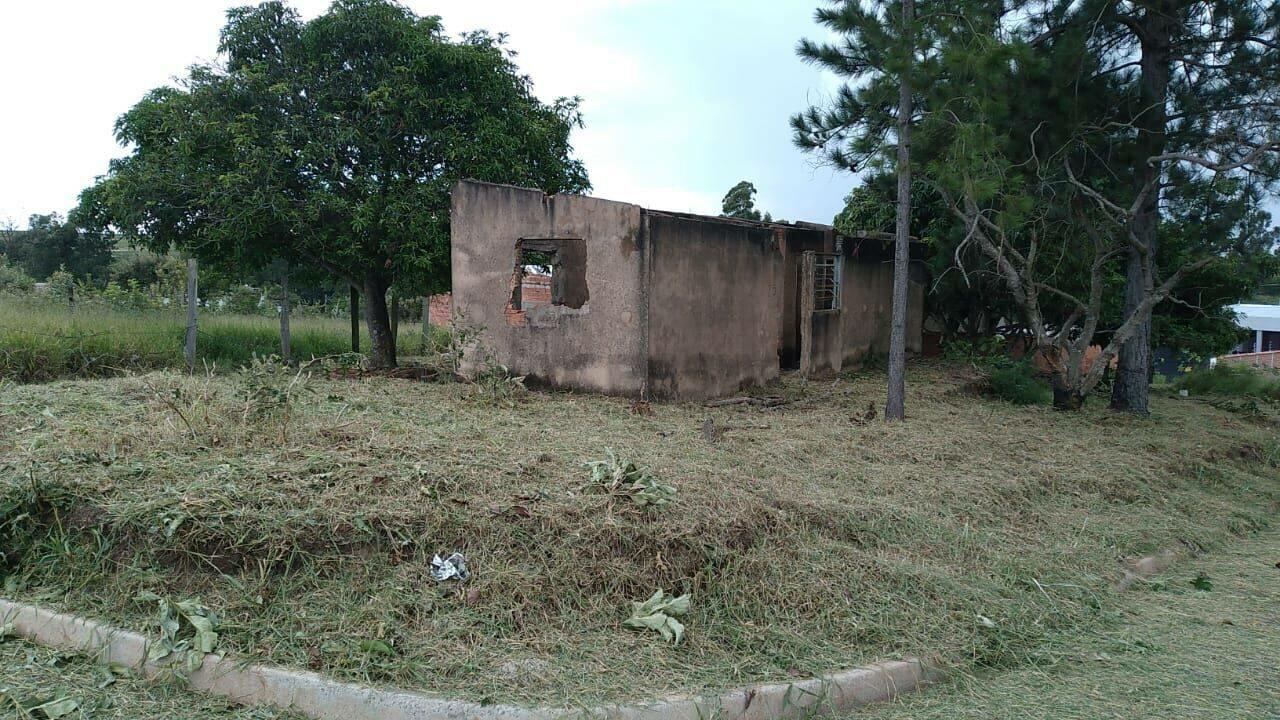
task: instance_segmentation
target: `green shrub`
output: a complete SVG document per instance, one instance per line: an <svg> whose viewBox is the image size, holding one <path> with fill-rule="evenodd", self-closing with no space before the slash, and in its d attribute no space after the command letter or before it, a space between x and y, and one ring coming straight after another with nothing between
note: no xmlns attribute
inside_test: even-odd
<svg viewBox="0 0 1280 720"><path fill-rule="evenodd" d="M1009 342L1002 336L994 335L977 341L963 340L951 341L944 346L942 356L946 362L972 365L982 372L986 392L1000 399L1018 405L1048 404L1052 402L1053 394L1047 383L1037 372L1028 359L1014 360L1009 356Z"/></svg>
<svg viewBox="0 0 1280 720"><path fill-rule="evenodd" d="M20 267L9 265L6 255L0 254L0 292L9 292L18 293L31 291L34 286L34 280L25 273Z"/></svg>
<svg viewBox="0 0 1280 720"><path fill-rule="evenodd" d="M1026 360L1013 361L1005 360L986 362L987 381L991 391L998 398L1017 405L1049 404L1053 398L1052 392L1043 379L1039 377L1030 362Z"/></svg>
<svg viewBox="0 0 1280 720"><path fill-rule="evenodd" d="M1260 398L1272 401L1280 401L1280 373L1241 365L1221 363L1212 368L1194 371L1181 378L1176 385L1177 388L1187 390L1190 395L1214 394L1227 396Z"/></svg>
<svg viewBox="0 0 1280 720"><path fill-rule="evenodd" d="M973 363L980 364L995 360L1007 359L1009 353L1007 339L1000 335L993 335L988 337L975 340L958 339L949 341L942 347L942 357L944 361L951 363Z"/></svg>

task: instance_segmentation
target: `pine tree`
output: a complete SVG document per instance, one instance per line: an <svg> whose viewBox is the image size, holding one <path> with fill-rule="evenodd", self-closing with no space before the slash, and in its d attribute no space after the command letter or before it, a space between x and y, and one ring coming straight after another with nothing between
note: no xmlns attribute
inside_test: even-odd
<svg viewBox="0 0 1280 720"><path fill-rule="evenodd" d="M914 0L833 0L815 12L816 22L842 37L839 42L817 43L803 39L796 50L803 59L835 73L847 81L826 107L813 107L791 119L796 145L821 154L830 164L854 172L892 162L898 176L897 210L895 225L895 264L886 420L902 420L905 415L905 332L910 230L910 132L914 117L914 101L922 78L928 77L922 66L927 63L928 33L916 17Z"/></svg>
<svg viewBox="0 0 1280 720"><path fill-rule="evenodd" d="M1115 104L1115 117L1099 119L1098 127L1113 127L1112 147L1120 152L1106 163L1127 181L1127 191L1101 197L1122 220L1131 239L1126 262L1125 314L1138 313L1141 299L1159 275L1154 263L1162 214L1162 192L1172 167L1179 164L1205 175L1233 174L1275 180L1280 140L1280 5L1254 0L1131 0L1127 2L1056 0L1041 7L1036 17L1044 37L1076 33L1105 64L1098 72L1127 83L1128 93ZM1149 381L1152 363L1150 310L1139 319L1139 331L1122 349L1112 400L1112 408L1144 414L1148 411Z"/></svg>

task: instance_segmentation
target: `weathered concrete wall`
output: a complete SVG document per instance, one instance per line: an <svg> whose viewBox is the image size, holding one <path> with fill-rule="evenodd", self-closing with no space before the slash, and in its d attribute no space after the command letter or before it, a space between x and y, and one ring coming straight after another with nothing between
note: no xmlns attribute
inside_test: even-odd
<svg viewBox="0 0 1280 720"><path fill-rule="evenodd" d="M778 376L782 323L782 257L772 230L762 227L646 212L650 260L648 309L649 389L653 397L695 400L727 394Z"/></svg>
<svg viewBox="0 0 1280 720"><path fill-rule="evenodd" d="M841 370L871 354L887 354L891 334L893 263L891 252L877 243L866 247L854 241L843 252L840 310L833 311L814 310L811 299L813 280L810 256L801 255L797 262L801 266L799 289L801 352L800 370L807 374ZM907 353L921 353L923 345L923 314L925 267L918 261L913 261L909 273L907 333Z"/></svg>
<svg viewBox="0 0 1280 720"><path fill-rule="evenodd" d="M547 196L536 190L467 181L455 185L451 204L453 306L463 313L466 325L482 328L480 340L494 359L531 382L613 394L638 394L643 386L646 367L641 325L642 283L641 209L634 205L580 196ZM525 311L509 307L521 239L579 239L572 252L585 251L586 300L580 307L545 305Z"/></svg>
<svg viewBox="0 0 1280 720"><path fill-rule="evenodd" d="M891 258L856 256L847 253L845 257L842 294L844 363L854 363L869 353L887 353L890 339L892 309L893 263ZM913 261L908 289L908 314L906 348L908 353L921 353L922 339L925 283L923 265Z"/></svg>

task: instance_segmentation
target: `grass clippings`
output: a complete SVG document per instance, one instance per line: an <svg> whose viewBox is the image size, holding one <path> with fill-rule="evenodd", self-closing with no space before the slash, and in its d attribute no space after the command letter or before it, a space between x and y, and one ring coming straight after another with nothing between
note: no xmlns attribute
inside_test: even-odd
<svg viewBox="0 0 1280 720"><path fill-rule="evenodd" d="M1082 720L1194 718L1249 720L1280 717L1280 573L1274 562L1280 557L1280 531L1272 530L1231 543L1197 559L1182 563L1126 592L1102 622L1087 631L1056 634L1048 640L1039 662L1028 666L959 676L950 683L902 698L892 705L870 708L857 716L869 720L987 720L991 718L1024 718L1028 720ZM1212 593L1195 586L1195 580L1213 575Z"/></svg>
<svg viewBox="0 0 1280 720"><path fill-rule="evenodd" d="M51 717L47 711L51 706L62 720L303 720L303 716L267 708L248 708L236 706L228 700L190 691L177 679L145 680L121 666L102 666L85 657L66 654L19 640L0 642L0 717L42 720ZM34 710L41 705L47 708L43 711Z"/></svg>
<svg viewBox="0 0 1280 720"><path fill-rule="evenodd" d="M778 406L658 405L638 415L626 399L523 391L490 403L477 386L375 378L311 380L286 413L248 414L239 376L189 377L175 373L0 388L0 571L7 596L148 628L156 605L135 600L143 591L166 597L198 597L219 616L218 647L247 658L320 671L342 679L435 690L478 701L571 704L633 699L817 674L888 658L937 654L971 667L1035 663L1054 636L1102 621L1113 607L1119 559L1177 546L1212 548L1271 521L1280 502L1276 429L1195 400L1157 397L1151 419L1115 414L1093 401L1080 414L1017 406L958 392L965 380L940 367L913 366L906 423L866 421L865 408L883 399L884 374L850 375L820 383L789 376L765 392L789 400ZM584 491L584 465L610 448L680 492L661 512L622 511L612 494ZM691 629L678 646L623 627L631 603L656 589L697 598L680 622ZM472 576L465 584L435 583L429 573L435 552L464 552ZM700 431L709 413L719 426L768 424L766 431L728 433L708 444ZM557 671L519 680L497 670L515 661L549 663Z"/></svg>

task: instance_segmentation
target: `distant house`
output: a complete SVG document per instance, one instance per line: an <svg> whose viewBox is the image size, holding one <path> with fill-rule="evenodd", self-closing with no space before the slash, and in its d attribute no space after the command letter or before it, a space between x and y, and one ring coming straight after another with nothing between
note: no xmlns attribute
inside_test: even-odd
<svg viewBox="0 0 1280 720"><path fill-rule="evenodd" d="M1237 314L1237 324L1253 332L1253 337L1236 348L1233 353L1252 353L1280 351L1280 305L1240 304L1231 307Z"/></svg>
<svg viewBox="0 0 1280 720"><path fill-rule="evenodd" d="M1251 331L1252 336L1233 350L1231 354L1212 359L1211 364L1224 363L1238 365L1250 365L1263 368L1280 368L1280 305L1240 304L1231 307L1237 314L1237 322L1241 327Z"/></svg>
<svg viewBox="0 0 1280 720"><path fill-rule="evenodd" d="M453 189L451 218L452 311L481 331L481 342L497 362L533 381L560 387L631 396L696 400L736 392L793 368L807 374L833 371L888 349L893 271L893 238L878 234L844 236L828 226L804 223L770 223L652 210L631 204L464 180ZM920 352L925 270L920 262L923 247L913 245L906 347Z"/></svg>

